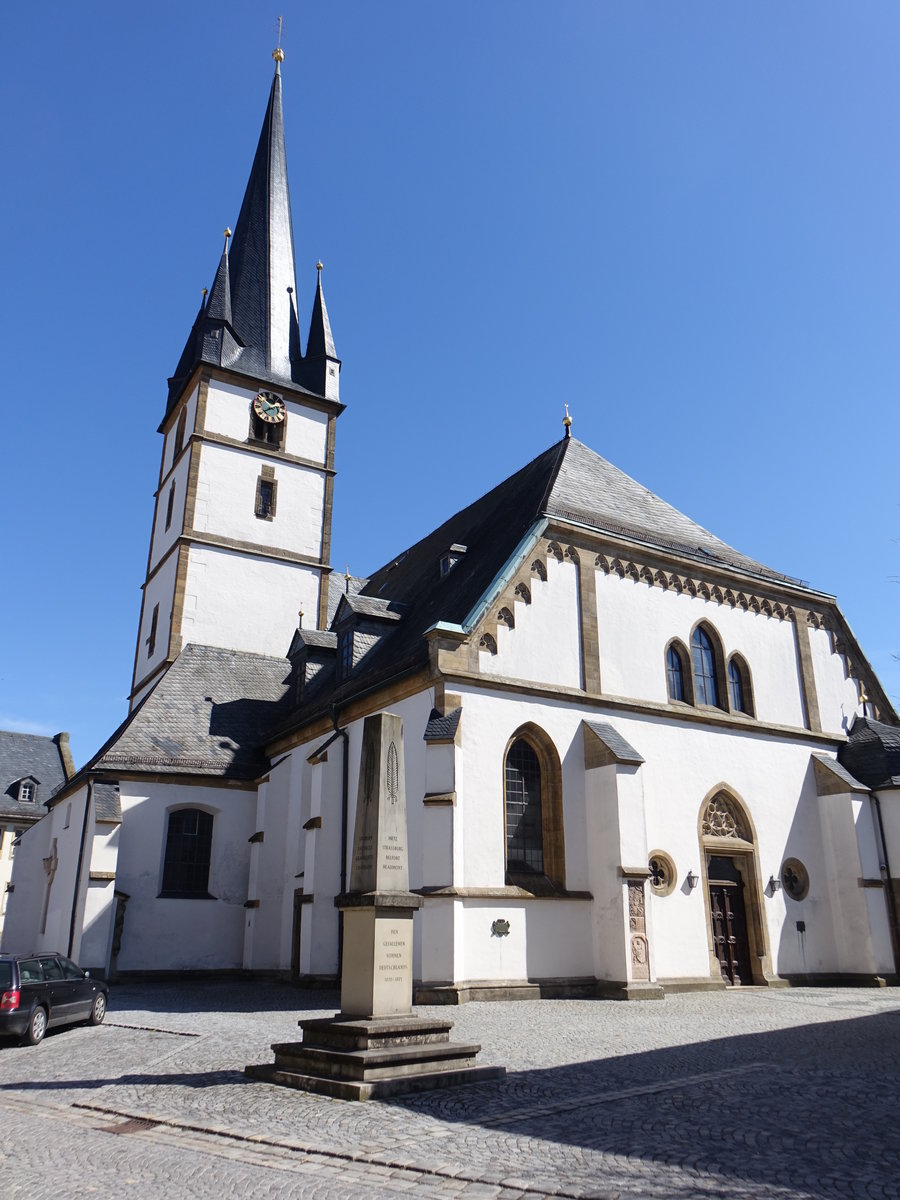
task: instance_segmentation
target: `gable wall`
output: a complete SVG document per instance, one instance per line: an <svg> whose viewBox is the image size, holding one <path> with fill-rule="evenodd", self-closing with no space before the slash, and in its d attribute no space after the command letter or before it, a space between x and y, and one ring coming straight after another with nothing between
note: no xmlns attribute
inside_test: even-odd
<svg viewBox="0 0 900 1200"><path fill-rule="evenodd" d="M665 649L671 639L677 637L689 648L692 631L700 619L708 622L720 636L726 660L735 651L744 657L751 672L756 716L761 721L803 727L804 717L793 622L716 602L697 596L649 586L643 581L595 571L601 676L605 693L661 703L667 703Z"/></svg>

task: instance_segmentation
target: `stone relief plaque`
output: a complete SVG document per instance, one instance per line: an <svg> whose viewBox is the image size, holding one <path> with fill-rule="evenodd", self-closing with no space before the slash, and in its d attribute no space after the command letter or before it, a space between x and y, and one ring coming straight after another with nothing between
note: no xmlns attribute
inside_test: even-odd
<svg viewBox="0 0 900 1200"><path fill-rule="evenodd" d="M650 982L649 945L646 935L646 922L644 888L642 882L628 881L629 928L631 933L631 967L633 980L641 982Z"/></svg>

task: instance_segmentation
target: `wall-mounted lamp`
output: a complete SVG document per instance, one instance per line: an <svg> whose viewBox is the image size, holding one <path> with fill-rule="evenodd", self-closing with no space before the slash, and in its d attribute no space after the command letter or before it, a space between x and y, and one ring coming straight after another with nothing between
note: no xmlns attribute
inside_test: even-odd
<svg viewBox="0 0 900 1200"><path fill-rule="evenodd" d="M699 882L699 878L693 871L689 871L686 877L686 881L690 889L694 890Z"/></svg>
<svg viewBox="0 0 900 1200"><path fill-rule="evenodd" d="M775 893L782 888L782 884L780 880L775 878L774 875L771 875L767 886L770 895L774 896Z"/></svg>

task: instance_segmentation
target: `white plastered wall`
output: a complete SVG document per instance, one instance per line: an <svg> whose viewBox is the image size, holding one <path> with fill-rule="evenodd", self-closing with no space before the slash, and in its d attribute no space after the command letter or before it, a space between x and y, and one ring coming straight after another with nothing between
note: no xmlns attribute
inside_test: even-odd
<svg viewBox="0 0 900 1200"><path fill-rule="evenodd" d="M174 443L180 416L176 415L165 438L163 451L162 472L163 477L170 471L173 463ZM199 388L195 387L186 401L187 413L183 445L186 445L195 427L198 393ZM184 402L178 406L178 415L184 406Z"/></svg>
<svg viewBox="0 0 900 1200"><path fill-rule="evenodd" d="M256 794L251 790L123 781L120 786L123 821L119 848L116 887L129 896L117 966L120 971L230 969L242 967L244 942L244 919L249 869L249 838L255 830ZM215 900L159 898L170 808L195 807L214 813L209 890Z"/></svg>
<svg viewBox="0 0 900 1200"><path fill-rule="evenodd" d="M832 636L827 630L809 628L810 646L822 728L827 732L848 733L855 715L861 712L858 681L846 673L845 658L833 652Z"/></svg>
<svg viewBox="0 0 900 1200"><path fill-rule="evenodd" d="M186 580L182 626L184 644L191 642L281 657L285 655L301 609L308 614L317 612L320 574L313 568L221 549L191 546Z"/></svg>
<svg viewBox="0 0 900 1200"><path fill-rule="evenodd" d="M531 604L516 600L513 613L516 628L512 629L502 624L497 627L497 655L484 651L478 653L481 673L544 683L554 683L576 688L581 686L581 660L578 620L579 605L577 566L571 561L560 562L552 555L547 558L547 581L535 577L530 580Z"/></svg>
<svg viewBox="0 0 900 1200"><path fill-rule="evenodd" d="M242 441L247 441L250 425L250 408L258 390L242 388L212 379L208 385L205 431ZM284 447L286 453L318 463L325 463L327 436L327 414L304 406L293 400L285 398L287 414Z"/></svg>
<svg viewBox="0 0 900 1200"><path fill-rule="evenodd" d="M274 459L247 450L205 443L200 456L193 527L196 531L252 543L256 545L286 550L316 559L321 555L325 474L316 469ZM260 519L255 512L257 484L263 466L273 467L277 486L275 515L273 520Z"/></svg>
<svg viewBox="0 0 900 1200"><path fill-rule="evenodd" d="M174 551L156 573L145 585L143 607L137 654L136 679L140 681L165 660L168 650L172 611L176 580L178 555ZM148 653L148 640L152 625L153 609L159 605L154 651L152 655Z"/></svg>
<svg viewBox="0 0 900 1200"><path fill-rule="evenodd" d="M184 454L172 473L165 481L161 488L157 502L151 545L150 567L151 571L169 550L183 531L185 502L191 454ZM172 517L169 529L165 528L169 493L173 483L175 488Z"/></svg>
<svg viewBox="0 0 900 1200"><path fill-rule="evenodd" d="M657 587L597 570L596 581L601 673L604 693L665 703L667 699L665 649L670 640L677 637L689 648L692 631L699 620L707 620L721 638L726 660L734 653L742 654L751 672L756 718L762 721L799 727L803 726L803 706L794 627L790 621Z"/></svg>

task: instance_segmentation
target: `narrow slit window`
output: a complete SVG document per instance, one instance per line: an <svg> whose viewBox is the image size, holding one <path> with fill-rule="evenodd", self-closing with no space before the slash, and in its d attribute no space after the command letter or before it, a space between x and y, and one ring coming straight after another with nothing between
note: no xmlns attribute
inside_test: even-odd
<svg viewBox="0 0 900 1200"><path fill-rule="evenodd" d="M168 531L171 525L173 514L175 495L175 483L172 482L168 495L165 525L165 530Z"/></svg>
<svg viewBox="0 0 900 1200"><path fill-rule="evenodd" d="M156 645L158 625L159 606L157 603L153 609L149 634L146 640L148 657L152 657L155 651Z"/></svg>
<svg viewBox="0 0 900 1200"><path fill-rule="evenodd" d="M267 479L260 477L257 482L255 513L257 518L267 520L274 519L276 510L277 488L277 482L273 479Z"/></svg>

